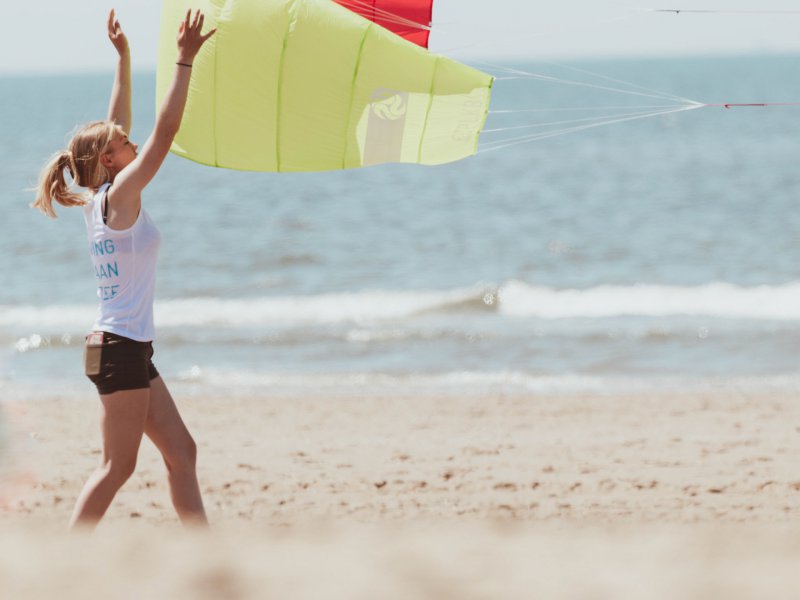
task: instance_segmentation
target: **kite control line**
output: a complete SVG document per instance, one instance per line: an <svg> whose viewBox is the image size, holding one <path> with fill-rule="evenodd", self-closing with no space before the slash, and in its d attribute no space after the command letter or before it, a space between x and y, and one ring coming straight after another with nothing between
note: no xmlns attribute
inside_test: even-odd
<svg viewBox="0 0 800 600"><path fill-rule="evenodd" d="M725 103L721 104L704 104L703 107L719 107L727 109L741 107L799 107L800 103Z"/></svg>
<svg viewBox="0 0 800 600"><path fill-rule="evenodd" d="M648 12L667 13L673 13L677 15L683 13L706 14L747 14L751 15L756 14L800 14L800 10L708 10L686 9L653 9Z"/></svg>

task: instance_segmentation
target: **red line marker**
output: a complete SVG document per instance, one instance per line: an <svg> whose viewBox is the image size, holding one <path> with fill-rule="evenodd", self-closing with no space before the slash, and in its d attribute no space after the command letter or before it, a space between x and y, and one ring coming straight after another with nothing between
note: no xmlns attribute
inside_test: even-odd
<svg viewBox="0 0 800 600"><path fill-rule="evenodd" d="M728 109L736 107L799 107L800 103L726 103L722 104L705 104L704 107L719 107Z"/></svg>

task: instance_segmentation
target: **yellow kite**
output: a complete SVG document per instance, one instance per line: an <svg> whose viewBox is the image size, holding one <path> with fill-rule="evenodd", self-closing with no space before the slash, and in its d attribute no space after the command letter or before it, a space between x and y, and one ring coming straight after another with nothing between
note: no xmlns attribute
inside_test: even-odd
<svg viewBox="0 0 800 600"><path fill-rule="evenodd" d="M177 54L175 42L177 26L189 8L199 8L206 14L206 28L219 28L195 59L189 96L181 128L171 149L175 154L206 165L250 171L323 171L397 162L436 165L473 155L487 114L493 77L449 59L431 53L330 0L165 0L163 6L156 100L160 103L170 82Z"/></svg>

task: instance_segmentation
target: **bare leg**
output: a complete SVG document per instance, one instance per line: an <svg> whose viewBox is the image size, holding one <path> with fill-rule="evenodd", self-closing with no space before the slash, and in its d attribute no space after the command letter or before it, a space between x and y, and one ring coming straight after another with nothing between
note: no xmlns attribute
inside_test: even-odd
<svg viewBox="0 0 800 600"><path fill-rule="evenodd" d="M151 390L143 389L121 391L106 395L101 395L101 428L103 440L103 448L101 464L88 479L76 503L70 522L70 529L79 526L94 527L103 516L117 492L134 471L139 447L145 427Z"/></svg>
<svg viewBox="0 0 800 600"><path fill-rule="evenodd" d="M196 444L185 425L169 392L160 376L150 382L151 388L150 405L145 426L145 432L161 453L168 471L168 479L172 501L178 515L184 524L206 526L208 522L204 509L196 473Z"/></svg>

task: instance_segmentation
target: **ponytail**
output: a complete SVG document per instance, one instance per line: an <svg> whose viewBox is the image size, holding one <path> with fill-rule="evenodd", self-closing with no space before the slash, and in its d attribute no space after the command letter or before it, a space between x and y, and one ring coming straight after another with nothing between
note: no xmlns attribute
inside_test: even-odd
<svg viewBox="0 0 800 600"><path fill-rule="evenodd" d="M81 194L71 191L63 173L67 169L74 181L76 171L71 151L64 151L53 156L41 173L36 190L37 194L35 200L31 206L38 209L51 218L57 217L52 205L53 200L66 207L85 205L85 200Z"/></svg>
<svg viewBox="0 0 800 600"><path fill-rule="evenodd" d="M116 134L125 135L120 127L112 121L95 121L80 127L73 136L68 149L53 156L41 173L36 190L36 198L31 206L38 209L51 218L57 218L52 204L54 200L65 207L81 206L87 203L85 195L72 190L65 178L64 171L68 171L74 185L95 191L109 180L109 172L101 165L100 156Z"/></svg>

